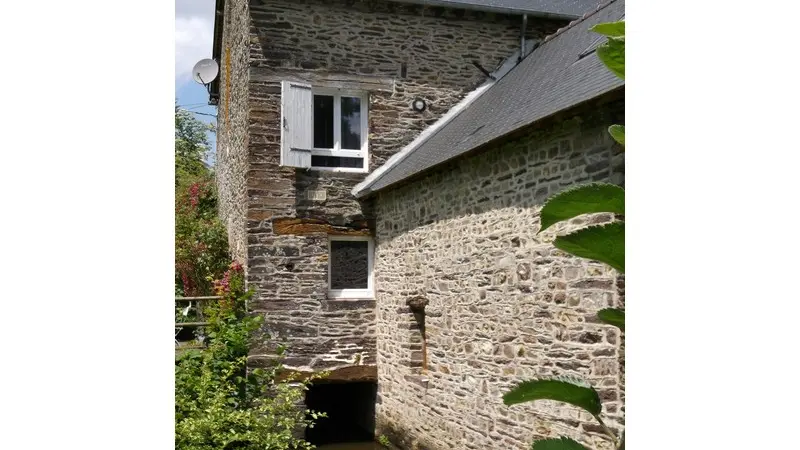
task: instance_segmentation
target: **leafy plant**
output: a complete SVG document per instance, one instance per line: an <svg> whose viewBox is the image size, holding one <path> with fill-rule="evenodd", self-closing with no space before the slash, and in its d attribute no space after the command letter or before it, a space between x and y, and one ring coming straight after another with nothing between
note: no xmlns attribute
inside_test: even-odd
<svg viewBox="0 0 800 450"><path fill-rule="evenodd" d="M615 214L615 222L599 226L591 226L556 238L554 246L573 255L602 262L624 274L625 266L624 189L615 185L596 183L570 189L553 196L542 208L540 233L553 225L585 214L606 212ZM600 398L596 390L588 384L576 378L558 377L553 379L541 379L526 381L517 385L503 396L504 404L509 405L539 400L551 400L563 402L583 409L595 418L617 449L624 450L624 433L618 437L606 425L601 417L602 409ZM624 79L625 21L610 23L597 24L592 30L607 37L607 41L597 49L598 58L617 76ZM574 440L564 437L535 441L532 450L586 450L585 446ZM608 308L599 311L598 317L601 321L616 326L624 333L624 310ZM609 132L614 140L625 146L625 131L623 125L611 125Z"/></svg>
<svg viewBox="0 0 800 450"><path fill-rule="evenodd" d="M597 53L598 57L615 75L624 80L625 78L625 20L616 22L597 24L591 30L607 37L607 42L597 48ZM614 139L623 146L625 145L625 129L623 125L613 125L609 128L609 132Z"/></svg>
<svg viewBox="0 0 800 450"><path fill-rule="evenodd" d="M280 361L284 349L280 347L278 356L269 367L247 370L247 358L251 336L261 327L261 316L247 314L245 304L251 293L244 290L243 268L237 263L232 263L223 278L214 284L217 295L223 298L207 307L205 314L209 319L207 334L210 343L205 351L190 350L176 358L175 387L175 448L181 450L258 449L262 450L311 449L313 445L295 437L296 432L306 427L313 427L314 420L325 415L301 408L306 388L312 379L278 381L277 376L282 367Z"/></svg>
<svg viewBox="0 0 800 450"><path fill-rule="evenodd" d="M389 439L383 434L378 437L378 443L387 448L390 448L391 446Z"/></svg>
<svg viewBox="0 0 800 450"><path fill-rule="evenodd" d="M614 139L624 147L625 143L625 127L622 125L613 125L609 128L609 132Z"/></svg>
<svg viewBox="0 0 800 450"><path fill-rule="evenodd" d="M607 37L607 41L597 49L598 58L616 75L621 79L625 78L625 21L617 21L619 22L605 23L595 25L591 30Z"/></svg>

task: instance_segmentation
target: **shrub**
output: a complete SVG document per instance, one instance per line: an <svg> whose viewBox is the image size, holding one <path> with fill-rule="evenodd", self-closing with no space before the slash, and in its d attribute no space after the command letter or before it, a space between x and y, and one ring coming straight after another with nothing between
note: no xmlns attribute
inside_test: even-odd
<svg viewBox="0 0 800 450"><path fill-rule="evenodd" d="M190 350L176 358L175 387L175 448L181 450L255 449L265 450L309 449L314 447L294 435L307 426L313 426L313 420L323 415L303 409L304 392L310 382L277 381L283 349L269 367L247 371L247 357L254 332L259 329L262 321L261 316L246 314L246 302L252 293L245 292L242 266L233 262L220 280L214 283L215 293L223 298L206 307L208 348L202 351Z"/></svg>

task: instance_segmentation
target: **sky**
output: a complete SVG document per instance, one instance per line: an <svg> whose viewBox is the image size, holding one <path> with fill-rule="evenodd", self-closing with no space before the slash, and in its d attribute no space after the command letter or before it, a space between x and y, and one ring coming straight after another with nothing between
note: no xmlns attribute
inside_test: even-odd
<svg viewBox="0 0 800 450"><path fill-rule="evenodd" d="M191 69L197 61L206 58L211 58L213 33L215 0L175 0L175 92L177 103L185 109L198 113L195 117L207 123L216 122L215 118L203 114L217 115L216 107L208 105L208 93L206 87L195 82L191 76ZM216 139L213 134L209 133L209 141L212 145L212 151L215 150Z"/></svg>

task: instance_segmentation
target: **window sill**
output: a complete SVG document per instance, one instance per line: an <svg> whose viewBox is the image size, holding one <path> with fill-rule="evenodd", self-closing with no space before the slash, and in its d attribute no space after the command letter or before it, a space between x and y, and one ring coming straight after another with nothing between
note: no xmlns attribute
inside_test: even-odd
<svg viewBox="0 0 800 450"><path fill-rule="evenodd" d="M345 297L333 295L329 294L327 295L327 299L333 301L343 301L341 302L352 301L354 302L359 301L375 301L375 296L361 296Z"/></svg>
<svg viewBox="0 0 800 450"><path fill-rule="evenodd" d="M327 291L327 297L330 299L355 300L374 300L375 296L375 292L373 288L359 289L329 289ZM371 269L372 263L371 258L370 257L369 266Z"/></svg>
<svg viewBox="0 0 800 450"><path fill-rule="evenodd" d="M363 174L369 173L367 169L344 168L338 167L320 167L312 166L308 169L316 171L332 172L345 173L365 173Z"/></svg>

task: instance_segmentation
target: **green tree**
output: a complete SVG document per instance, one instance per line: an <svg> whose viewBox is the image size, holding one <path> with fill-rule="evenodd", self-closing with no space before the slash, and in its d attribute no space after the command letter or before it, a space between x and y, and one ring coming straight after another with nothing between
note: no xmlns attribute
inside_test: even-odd
<svg viewBox="0 0 800 450"><path fill-rule="evenodd" d="M175 111L175 163L176 185L181 180L193 176L204 175L209 170L203 162L209 156L210 146L207 133L213 130L213 126L204 123L193 116L189 111L183 110L176 106Z"/></svg>
<svg viewBox="0 0 800 450"><path fill-rule="evenodd" d="M576 187L553 196L542 208L540 233L554 224L585 214L604 212L614 213L616 218L614 222L604 225L587 227L566 235L557 237L553 244L558 248L573 255L606 263L623 274L625 267L624 189L610 184L595 183ZM585 410L595 418L618 450L624 450L625 442L624 431L620 437L607 427L602 418L602 407L598 392L591 386L581 380L569 377L559 377L552 379L539 379L522 382L503 396L506 406L537 400L553 400L567 403ZM607 37L607 42L597 48L597 55L610 70L624 80L625 30L625 21L597 24L592 30ZM532 450L586 450L585 446L572 439L563 437L556 439L547 439L534 442ZM624 333L624 310L609 308L600 311L597 316L601 321L616 326ZM625 143L625 130L623 125L613 125L608 129L611 136L624 147Z"/></svg>

